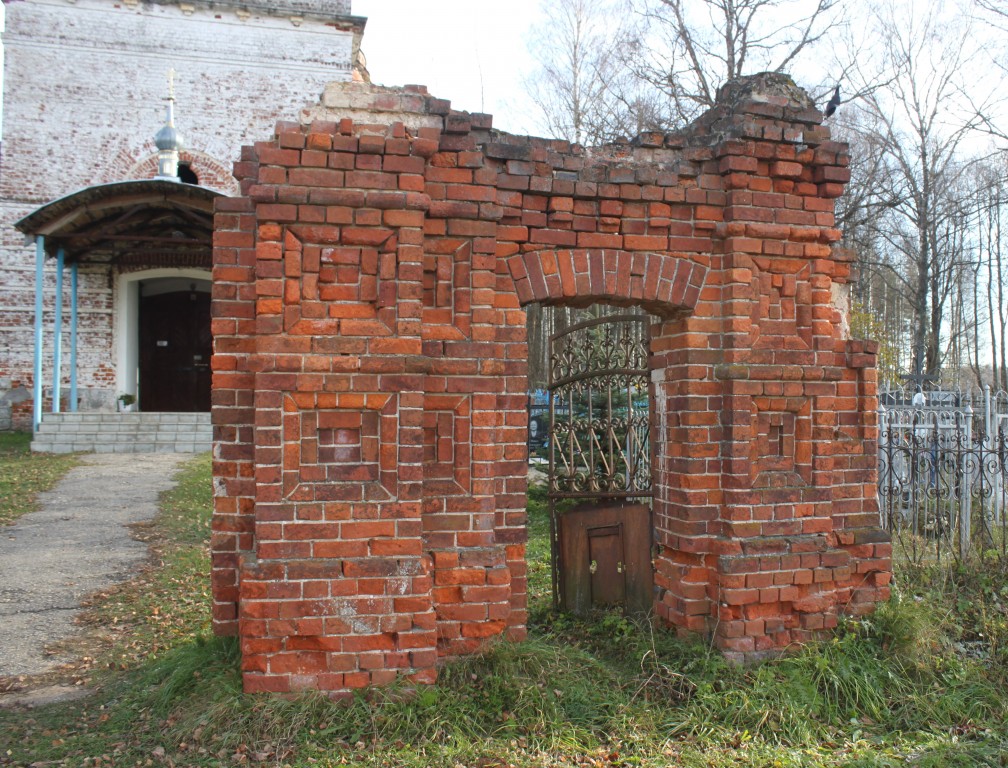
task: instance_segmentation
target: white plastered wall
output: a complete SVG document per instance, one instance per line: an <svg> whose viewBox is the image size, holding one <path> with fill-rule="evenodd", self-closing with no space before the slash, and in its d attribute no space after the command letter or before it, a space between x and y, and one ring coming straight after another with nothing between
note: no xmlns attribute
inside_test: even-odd
<svg viewBox="0 0 1008 768"><path fill-rule="evenodd" d="M0 429L16 416L22 429L30 424L28 409L12 415L8 395L32 388L33 362L34 250L12 224L45 203L88 186L145 175L154 147L152 138L163 122L170 67L175 70L176 122L203 184L231 194L235 191L233 178L221 178L239 158L242 146L271 136L277 119L297 120L305 106L316 102L328 82L351 79L354 33L312 12L351 13L349 0L280 0L270 3L215 3L204 0L143 3L124 0L23 0L5 4L3 103L3 160L0 172ZM100 269L81 269L78 378L82 409L104 408L129 381L121 338L128 309L114 279ZM51 259L45 267L45 384L51 383L51 339L54 272ZM64 360L64 387L70 370Z"/></svg>

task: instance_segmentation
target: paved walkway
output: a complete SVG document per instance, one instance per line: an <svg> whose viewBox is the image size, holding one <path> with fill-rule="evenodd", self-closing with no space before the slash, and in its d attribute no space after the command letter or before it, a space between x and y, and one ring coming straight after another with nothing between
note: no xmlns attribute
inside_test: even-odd
<svg viewBox="0 0 1008 768"><path fill-rule="evenodd" d="M44 646L75 633L74 619L85 596L124 579L146 557L147 545L131 538L128 524L149 520L156 514L159 494L173 487L176 469L191 454L93 454L84 456L81 465L71 470L52 491L39 495L40 511L23 516L14 526L0 527L0 676L40 674L57 665L60 660L44 655Z"/></svg>

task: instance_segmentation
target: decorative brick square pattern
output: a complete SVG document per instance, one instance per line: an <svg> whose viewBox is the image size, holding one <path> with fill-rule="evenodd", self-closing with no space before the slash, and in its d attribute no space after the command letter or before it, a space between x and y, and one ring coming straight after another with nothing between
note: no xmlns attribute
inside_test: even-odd
<svg viewBox="0 0 1008 768"><path fill-rule="evenodd" d="M470 415L471 401L467 396L429 394L425 399L424 416L424 486L425 496L445 496L470 493L471 488L472 469L471 460L471 422Z"/></svg>
<svg viewBox="0 0 1008 768"><path fill-rule="evenodd" d="M791 487L805 485L812 482L812 458L813 448L811 439L812 427L811 401L807 398L764 398L754 398L754 423L750 457L754 487Z"/></svg>
<svg viewBox="0 0 1008 768"><path fill-rule="evenodd" d="M381 409L363 411L353 408L319 408L319 401L336 400L311 393L296 393L285 398L284 408L283 495L285 499L296 501L370 500L391 498L394 491L396 466L386 451L386 466L382 467L379 447L381 438ZM383 468L386 480L392 488L383 485ZM299 402L309 404L307 409L299 408Z"/></svg>

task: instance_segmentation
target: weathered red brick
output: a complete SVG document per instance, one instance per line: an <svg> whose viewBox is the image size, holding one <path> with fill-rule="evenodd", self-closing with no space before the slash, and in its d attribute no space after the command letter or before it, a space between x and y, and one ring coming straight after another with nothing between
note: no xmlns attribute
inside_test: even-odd
<svg viewBox="0 0 1008 768"><path fill-rule="evenodd" d="M214 622L252 642L271 632L286 638L288 653L265 646L246 668L246 685L348 687L389 682L401 673L432 681L437 654L472 653L488 636L524 636L526 581L524 554L526 341L522 303L603 302L644 307L670 322L655 324L651 343L667 442L655 447L656 583L663 592L655 613L685 631L715 631L718 646L736 656L778 648L835 624L835 606L863 605L886 591L890 551L852 536L823 544L837 526L877 525L867 450L854 432L871 426L858 417L844 423L852 439L834 439L835 414L875 408L862 371L874 364L873 351L836 339L832 287L849 279L849 264L833 254L832 196L847 170L815 152L795 153L787 107L776 104L773 130L685 150L682 174L654 171L628 148L586 159L563 145L517 137L481 146L485 121L451 112L446 104L401 93L449 130L424 127L411 139L400 121L384 129L333 120L331 133L284 130L278 144L256 147L277 162L245 189L258 206L217 235L216 374L222 493L216 501ZM236 578L245 552L257 554L257 578ZM849 601L852 577L870 591ZM329 558L320 572L304 567L313 558ZM299 163L282 152L305 144ZM265 684L263 671L286 671ZM764 115L763 103L740 107Z"/></svg>

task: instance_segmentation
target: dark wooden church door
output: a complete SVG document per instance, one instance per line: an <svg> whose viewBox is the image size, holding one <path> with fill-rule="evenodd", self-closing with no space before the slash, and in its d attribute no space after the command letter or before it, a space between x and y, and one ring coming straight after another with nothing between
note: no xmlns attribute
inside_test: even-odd
<svg viewBox="0 0 1008 768"><path fill-rule="evenodd" d="M139 313L139 402L141 411L180 412L209 411L211 382L210 361L212 346L210 323L210 294L191 290L140 297Z"/></svg>

